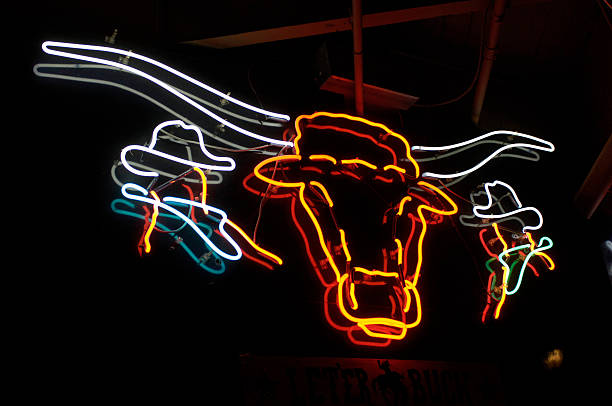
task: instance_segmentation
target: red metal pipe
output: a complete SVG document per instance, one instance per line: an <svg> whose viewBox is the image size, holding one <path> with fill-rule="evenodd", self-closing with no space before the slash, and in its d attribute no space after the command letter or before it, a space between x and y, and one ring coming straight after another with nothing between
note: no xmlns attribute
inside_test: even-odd
<svg viewBox="0 0 612 406"><path fill-rule="evenodd" d="M473 104L472 109L472 121L476 124L478 124L480 117L490 76L497 51L500 33L505 11L508 6L508 0L495 0L489 27L489 31L487 40L477 82L475 87Z"/></svg>
<svg viewBox="0 0 612 406"><path fill-rule="evenodd" d="M363 77L363 60L362 37L362 15L361 0L352 0L352 21L353 43L354 71L354 90L355 110L357 115L363 116L364 112L364 100Z"/></svg>

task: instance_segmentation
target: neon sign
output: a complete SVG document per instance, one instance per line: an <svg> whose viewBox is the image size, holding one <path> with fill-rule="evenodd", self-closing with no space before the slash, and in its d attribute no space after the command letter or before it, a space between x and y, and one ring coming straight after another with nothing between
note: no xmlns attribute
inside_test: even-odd
<svg viewBox="0 0 612 406"><path fill-rule="evenodd" d="M346 332L351 341L364 345L383 346L404 338L409 330L419 324L422 318L421 296L417 288L423 264L423 251L430 215L448 216L457 213L458 207L449 196L431 183L419 179L420 169L410 154L409 144L405 138L382 124L345 114L318 112L313 114L299 116L295 121L294 153L265 159L253 169L254 176L265 185L275 186L279 197L290 199L293 220L304 240L306 251L312 265L324 287L325 317L332 326ZM339 188L329 189L344 179L351 189L367 183L381 189L394 189L395 200L385 201L379 213L358 212L363 216L377 216L382 227L390 227L390 234L380 241L382 256L379 261L368 262L352 246L362 246L351 222L340 220L350 207L338 207L338 200L347 201L340 196ZM382 297L386 310L367 308L370 301L361 298L369 296L368 291L381 287L390 288L394 295ZM344 144L358 140L362 142L363 150L357 155L357 148L343 149ZM367 194L360 199L348 200L354 207L366 203ZM408 185L414 185L420 192L405 193ZM338 148L329 147L337 137Z"/></svg>
<svg viewBox="0 0 612 406"><path fill-rule="evenodd" d="M114 67L141 77L162 88L190 106L216 121L246 136L275 145L286 146L292 146L291 142L284 141L275 139L258 134L236 125L213 112L198 102L159 78L147 73L144 69L151 70L160 69L172 78L185 81L201 89L214 94L226 100L250 111L281 120L287 121L291 118L286 115L262 109L241 101L223 93L171 67L148 57L133 52L110 47L52 41L46 41L41 45L44 52L51 55ZM126 64L107 59L73 52L61 51L53 48L67 49L75 51L100 53L105 56L109 54L120 55L127 58L136 60L144 64L143 69L138 69Z"/></svg>
<svg viewBox="0 0 612 406"><path fill-rule="evenodd" d="M210 149L225 150L204 142L204 136L237 148L271 156L258 163L243 181L245 190L290 206L291 220L304 244L305 258L323 286L324 317L332 327L344 332L352 343L370 346L386 346L407 336L409 330L419 325L424 315L418 285L423 269L428 229L460 211L445 189L463 179L495 158L506 157L538 161L538 151L553 152L553 143L526 134L509 131L494 131L464 142L438 147L410 146L406 138L382 124L348 114L321 112L296 117L291 130L283 126L291 117L250 105L211 87L160 62L136 53L109 47L48 41L41 46L47 54L87 62L76 64L41 64L34 67L36 75L114 86L143 97L177 118L155 126L148 144L125 146L110 173L125 199L116 199L111 205L114 212L144 221L138 248L142 256L156 250L156 234L166 234L205 271L215 274L224 273L227 261L238 261L244 257L269 269L283 263L283 258L259 246L251 236L230 219L231 213L212 204L208 198L208 187L223 182L223 172L235 171L237 164L233 158L212 153ZM460 215L461 224L480 228L480 240L489 257L484 266L489 272L487 304L482 316L484 321L495 304L494 317L498 319L506 298L517 293L528 269L538 276L534 256L552 271L556 265L545 252L553 246L551 238L541 237L537 243L529 233L542 227L542 215L536 207L523 206L512 186L500 181L484 183L484 190L470 195L471 215ZM211 119L241 135L268 145L246 148L211 132L145 94L129 87L110 81L42 72L41 69L72 69L128 73L144 79ZM421 171L420 163L452 156L482 144L502 145L473 167L452 173ZM185 83L211 94L243 111L239 113L201 98L183 88ZM499 224L519 221L523 234L512 242ZM158 140L165 140L184 147L185 157L161 150ZM172 127L195 135L196 140L183 138L171 132ZM266 127L282 133L282 140L259 132ZM506 142L492 139L500 135L528 140L524 142ZM435 158L414 158L416 152L435 152ZM150 161L170 163L170 169L158 167ZM123 180L119 167L136 179ZM181 236L188 231L196 237L188 242ZM270 146L281 147L277 153L263 150ZM478 196L486 196L486 204L475 203ZM203 154L205 162L193 157L194 152ZM502 195L492 193L492 188L505 189ZM258 126L257 130L244 129L243 124ZM287 137L289 131L296 131L293 139ZM446 185L439 179L450 179ZM196 195L189 185L197 187Z"/></svg>

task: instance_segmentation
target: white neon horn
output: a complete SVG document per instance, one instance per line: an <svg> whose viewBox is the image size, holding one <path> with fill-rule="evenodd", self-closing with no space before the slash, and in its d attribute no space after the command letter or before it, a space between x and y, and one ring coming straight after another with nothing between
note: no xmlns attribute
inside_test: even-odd
<svg viewBox="0 0 612 406"><path fill-rule="evenodd" d="M238 132L249 137L272 144L286 146L293 146L292 142L274 139L244 129L224 119L182 93L172 86L155 77L128 65L105 59L50 49L50 47L64 48L113 53L140 60L151 64L183 79L201 88L211 92L235 104L255 112L287 121L291 118L287 115L264 110L235 99L164 64L134 52L108 47L51 41L45 41L42 45L43 51L51 55L86 61L115 67L140 76L159 86L213 119Z"/></svg>
<svg viewBox="0 0 612 406"><path fill-rule="evenodd" d="M444 174L429 172L424 172L421 176L426 177L445 179L454 178L469 174L477 170L504 151L513 148L527 148L549 152L553 152L555 149L554 145L548 141L527 134L505 130L496 130L466 141L450 145L442 146L412 146L411 151L445 151L457 148L461 148L498 134L510 135L542 143L544 146L535 144L518 142L505 145L496 150L486 158L476 165L463 171L450 174Z"/></svg>

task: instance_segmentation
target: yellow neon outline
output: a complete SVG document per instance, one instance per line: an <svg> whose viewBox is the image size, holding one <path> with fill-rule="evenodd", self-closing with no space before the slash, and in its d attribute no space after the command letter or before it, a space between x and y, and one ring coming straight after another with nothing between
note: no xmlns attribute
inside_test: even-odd
<svg viewBox="0 0 612 406"><path fill-rule="evenodd" d="M554 270L556 266L553 260L546 253L542 252L537 252L534 254L542 257L546 260L548 269L550 270ZM531 245L530 248L531 251L534 251L535 246L535 242L532 238L531 233L527 232L526 234Z"/></svg>
<svg viewBox="0 0 612 406"><path fill-rule="evenodd" d="M276 255L266 250L259 246L238 226L227 217L226 223L235 229L254 249L263 254L271 258L280 265L284 264L283 263L282 259Z"/></svg>
<svg viewBox="0 0 612 406"><path fill-rule="evenodd" d="M324 196L327 201L330 208L333 207L333 202L331 199L329 194L326 189L320 182L314 181L310 181L309 184L314 186L320 189Z"/></svg>
<svg viewBox="0 0 612 406"><path fill-rule="evenodd" d="M405 169L392 164L388 164L390 165L386 165L383 169L385 171L390 169L395 170L403 174L407 173Z"/></svg>
<svg viewBox="0 0 612 406"><path fill-rule="evenodd" d="M357 117L341 114L320 112L310 115L303 115L298 117L295 122L297 136L294 141L295 154L269 158L259 163L254 169L254 174L263 181L280 187L298 187L300 202L306 211L316 229L320 244L331 267L335 274L338 285L338 305L341 312L348 320L354 322L367 334L373 337L397 339L401 339L406 335L407 329L415 326L420 323L422 313L419 294L416 287L422 264L422 246L427 227L423 213L423 209L442 215L449 215L457 213L458 209L456 204L441 190L427 182L421 181L417 183L439 194L452 206L452 210L441 210L422 204L418 206L417 210L423 226L419 237L417 255L417 268L413 276L413 281L406 280L404 291L406 298L405 312L409 309L411 302L409 294L410 289L414 292L417 305L417 317L415 321L409 324L391 318L358 318L349 314L344 306L342 288L348 274L341 275L339 270L325 242L320 224L313 212L306 202L304 195L306 184L302 182L289 182L277 181L262 175L259 170L267 164L280 160L300 160L299 140L302 136L299 126L299 120L306 118L313 118L319 116L340 117L365 123L385 130L388 134L401 140L406 147L406 156L415 168L417 178L420 172L418 164L410 155L410 148L406 139L400 135L390 130L384 125ZM367 325L382 325L401 329L402 333L396 334L378 333L369 329ZM356 267L354 269L367 274L374 275L399 277L398 273L371 271ZM343 160L342 163L367 163L372 169L377 167L365 161L354 159L356 160ZM413 199L409 196L405 196L400 203L400 212L403 212L403 204ZM333 162L334 158L327 155L313 155L317 158L329 160ZM347 254L349 249L343 244L343 248Z"/></svg>
<svg viewBox="0 0 612 406"><path fill-rule="evenodd" d="M403 207L406 201L411 201L412 199L412 197L408 195L403 198L402 199L399 204L399 209L397 215L400 216L402 215L403 211Z"/></svg>
<svg viewBox="0 0 612 406"><path fill-rule="evenodd" d="M344 252L346 257L346 261L349 262L351 261L351 256L346 243L345 237L345 233L343 229L339 229L340 236L343 249Z"/></svg>
<svg viewBox="0 0 612 406"><path fill-rule="evenodd" d="M151 195L152 195L156 202L153 206L154 211L151 220L151 222L144 237L145 248L145 252L148 253L151 251L151 247L149 239L151 234L155 227L156 222L159 212L158 203L161 201L155 191L150 191Z"/></svg>
<svg viewBox="0 0 612 406"><path fill-rule="evenodd" d="M193 167L194 170L199 173L200 176L202 180L202 205L205 215L208 215L208 210L206 206L207 190L206 174L198 167Z"/></svg>
<svg viewBox="0 0 612 406"><path fill-rule="evenodd" d="M304 186L304 182L284 182L275 180L271 178L267 177L260 173L260 169L264 166L271 162L283 160L290 160L292 159L298 161L302 158L300 155L281 155L266 159L256 165L254 169L253 169L255 176L267 183L282 187L299 187Z"/></svg>
<svg viewBox="0 0 612 406"><path fill-rule="evenodd" d="M348 274L343 274L340 279L338 286L338 305L341 312L347 319L355 323L360 327L369 335L373 337L400 339L404 337L409 326L404 322L388 318L377 317L369 318L360 318L350 315L345 309L343 301L342 289L345 282L348 277ZM373 332L366 327L368 325L381 325L399 328L403 330L401 334L397 335ZM419 310L417 320L420 321L420 312ZM417 323L413 325L419 324Z"/></svg>
<svg viewBox="0 0 612 406"><path fill-rule="evenodd" d="M309 158L311 160L327 160L331 162L335 165L337 164L337 163L336 159L329 155L321 154L312 154L314 155L310 155Z"/></svg>
<svg viewBox="0 0 612 406"><path fill-rule="evenodd" d="M506 283L502 283L501 287L502 293L501 297L498 303L494 314L494 318L498 320L500 313L501 309L506 299L506 291L507 285ZM509 270L507 266L503 266L503 272L502 281L506 281L507 279L508 274Z"/></svg>
<svg viewBox="0 0 612 406"><path fill-rule="evenodd" d="M377 166L366 161L358 158L353 158L355 159L345 159L341 160L342 165L343 164L355 164L362 165L374 170L378 169Z"/></svg>
<svg viewBox="0 0 612 406"><path fill-rule="evenodd" d="M368 275L375 276L392 277L400 279L399 278L399 274L396 272L390 272L374 270L370 270L360 267L354 267L354 270Z"/></svg>
<svg viewBox="0 0 612 406"><path fill-rule="evenodd" d="M310 115L301 115L296 118L295 123L295 127L297 135L294 141L294 148L297 156L300 154L299 147L299 140L301 139L302 135L301 131L299 127L299 122L304 119L312 119L321 116L325 116L333 118L344 118L353 121L361 122L361 123L382 129L391 136L397 138L405 145L406 151L406 157L413 165L415 169L415 176L419 178L420 172L420 168L417 162L410 154L411 149L407 140L401 135L391 130L383 124L370 121L370 120L341 113L320 112L316 112Z"/></svg>
<svg viewBox="0 0 612 406"><path fill-rule="evenodd" d="M506 251L508 250L508 246L504 239L503 238L499 230L497 223L492 223L492 227L493 227L498 238L502 243L503 244L503 248L502 252ZM504 255L509 256L509 252Z"/></svg>
<svg viewBox="0 0 612 406"><path fill-rule="evenodd" d="M349 288L349 293L351 301L351 307L353 310L357 310L358 308L358 303L356 299L354 289L355 291L355 284L352 282L351 281Z"/></svg>
<svg viewBox="0 0 612 406"><path fill-rule="evenodd" d="M398 248L398 265L402 265L403 249L402 244L400 240L396 238L395 241L396 244Z"/></svg>

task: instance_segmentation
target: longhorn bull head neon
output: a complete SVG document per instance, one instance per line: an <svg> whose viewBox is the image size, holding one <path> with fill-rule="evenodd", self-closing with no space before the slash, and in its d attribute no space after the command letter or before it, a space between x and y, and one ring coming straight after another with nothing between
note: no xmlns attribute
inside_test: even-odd
<svg viewBox="0 0 612 406"><path fill-rule="evenodd" d="M417 287L423 265L423 251L428 225L457 212L457 205L441 189L421 179L419 166L410 154L410 146L405 138L382 124L345 114L319 112L300 116L295 121L294 154L273 157L260 162L254 169L254 176L275 189L277 197L291 198L293 218L304 239L310 259L325 288L325 310L328 321L338 328L346 331L352 341L372 345L387 345L393 340L403 340L408 330L418 325L422 319L421 299ZM337 323L330 314L334 294L343 322ZM297 220L297 210L307 219L304 223ZM356 222L349 214L361 217Z"/></svg>

